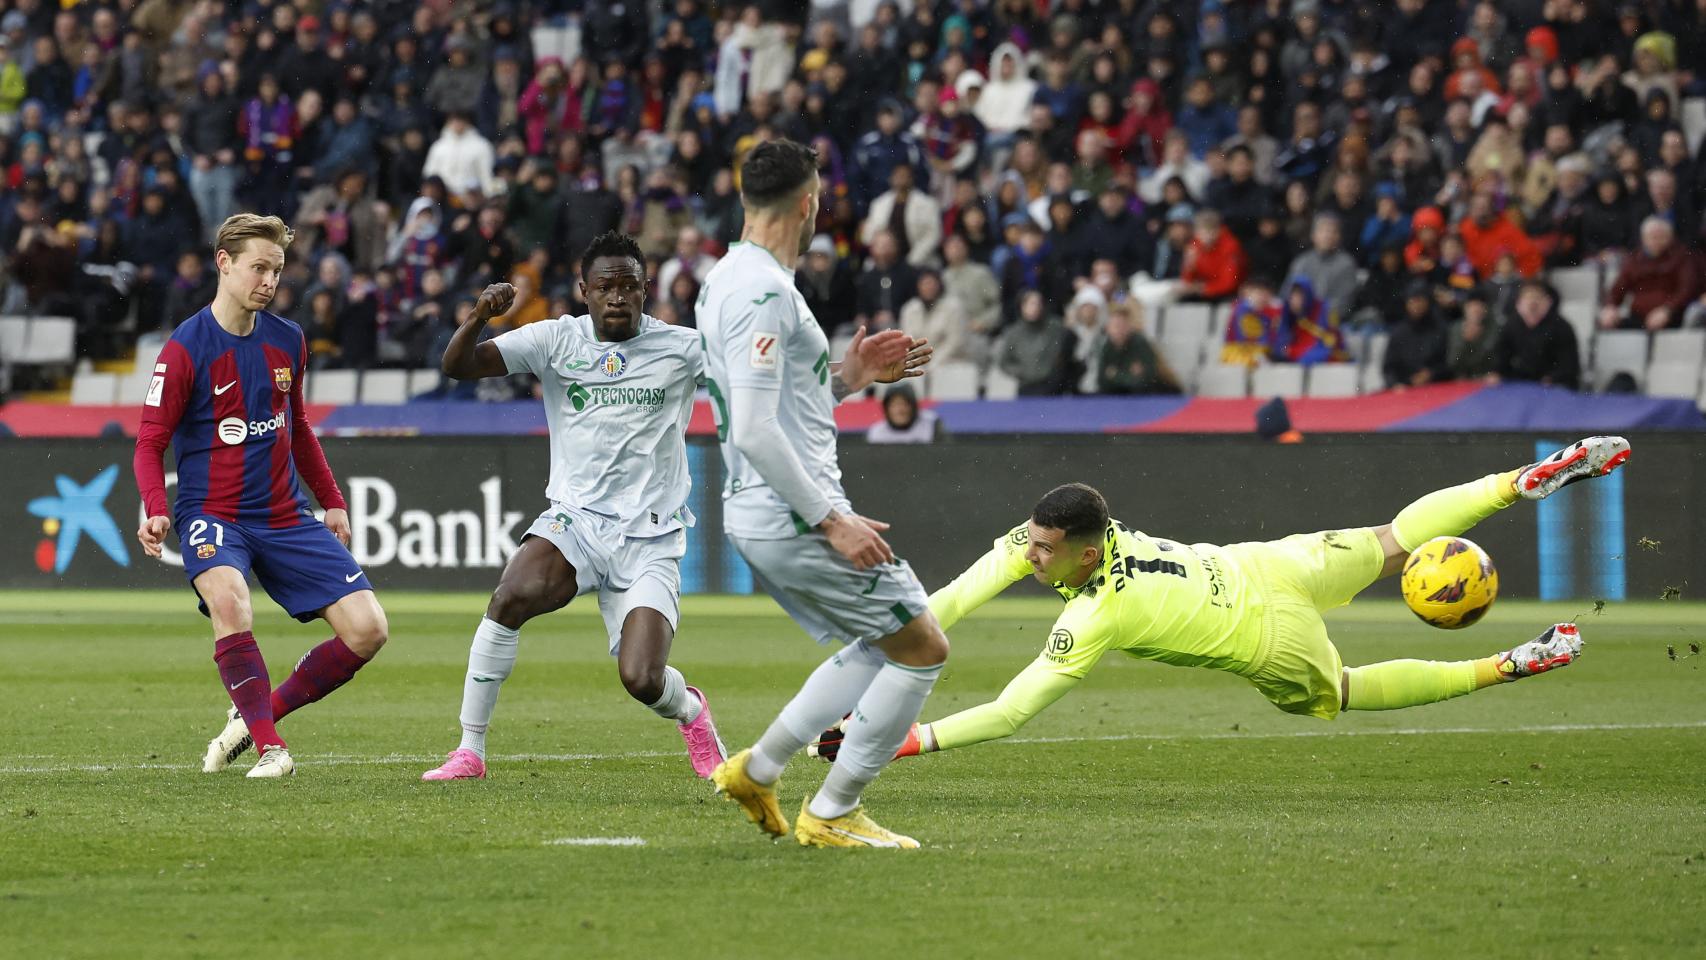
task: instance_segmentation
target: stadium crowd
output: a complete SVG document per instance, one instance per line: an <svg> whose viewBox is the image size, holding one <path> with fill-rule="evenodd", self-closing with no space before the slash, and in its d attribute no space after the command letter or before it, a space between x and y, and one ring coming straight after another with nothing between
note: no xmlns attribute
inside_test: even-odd
<svg viewBox="0 0 1706 960"><path fill-rule="evenodd" d="M617 227L639 238L653 285L648 313L692 326L701 280L741 231L738 164L755 143L783 135L816 146L823 188L820 221L795 278L809 306L832 336L862 323L930 336L940 357L996 366L1019 380L1022 394L1173 392L1179 383L1148 337L1157 310L1180 300L1224 303L1226 362L1341 360L1356 333L1390 331L1385 377L1392 385L1488 375L1577 385L1581 362L1552 290L1529 282L1555 267L1608 264L1600 325L1654 330L1706 323L1701 258L1706 169L1680 125L1685 100L1706 94L1706 0L1470 0L1183 0L815 0L811 3L314 0L13 0L0 6L0 249L5 250L2 312L75 316L80 356L121 357L138 335L168 330L211 299L213 229L239 209L283 215L298 232L275 309L308 330L316 367L432 366L484 284L507 279L520 293L495 331L582 309L574 283L580 253L595 235Z"/></svg>

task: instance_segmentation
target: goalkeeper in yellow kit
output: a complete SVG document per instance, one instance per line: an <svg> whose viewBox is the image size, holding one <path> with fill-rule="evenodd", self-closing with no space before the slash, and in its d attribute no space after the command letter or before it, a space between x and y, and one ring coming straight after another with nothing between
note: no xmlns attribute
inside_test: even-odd
<svg viewBox="0 0 1706 960"><path fill-rule="evenodd" d="M1481 660L1453 662L1397 660L1346 668L1328 636L1321 612L1347 603L1376 579L1398 573L1412 549L1437 536L1455 536L1519 499L1538 500L1575 481L1610 473L1628 459L1629 443L1621 437L1592 437L1571 445L1535 464L1426 495L1382 526L1302 534L1271 542L1187 545L1133 531L1109 516L1102 495L1082 483L1057 487L1037 503L1028 522L1009 531L967 571L930 597L930 608L944 630L1027 574L1052 587L1067 602L1038 658L1009 683L996 700L914 728L898 756L950 749L1010 736L1082 680L1109 650L1175 665L1221 669L1244 677L1283 712L1333 719L1343 710L1387 710L1435 702L1571 664L1581 653L1581 635L1573 624L1555 624L1534 640ZM832 728L813 747L813 753L833 762L841 736Z"/></svg>

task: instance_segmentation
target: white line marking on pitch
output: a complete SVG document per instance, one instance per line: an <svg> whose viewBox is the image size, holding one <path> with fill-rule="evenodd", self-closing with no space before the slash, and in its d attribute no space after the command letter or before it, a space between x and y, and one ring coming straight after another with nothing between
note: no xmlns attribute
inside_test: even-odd
<svg viewBox="0 0 1706 960"><path fill-rule="evenodd" d="M570 837L560 838L544 841L544 845L579 846L598 846L631 847L645 846L646 842L642 837Z"/></svg>
<svg viewBox="0 0 1706 960"><path fill-rule="evenodd" d="M1346 729L1279 732L1223 732L1190 734L1138 733L1091 736L1012 738L994 742L1009 745L1148 741L1171 742L1359 737L1392 737L1529 733L1612 732L1652 730L1689 730L1706 728L1706 721L1678 722L1528 725L1492 728L1480 727L1409 728L1370 730ZM198 763L89 764L0 767L0 775L157 770L181 771L200 768ZM627 752L499 755L489 758L492 763L521 762L564 762L622 760L680 756L680 751L631 751ZM442 754L420 755L394 754L378 756L339 755L305 756L304 763L310 766L369 766L442 762Z"/></svg>

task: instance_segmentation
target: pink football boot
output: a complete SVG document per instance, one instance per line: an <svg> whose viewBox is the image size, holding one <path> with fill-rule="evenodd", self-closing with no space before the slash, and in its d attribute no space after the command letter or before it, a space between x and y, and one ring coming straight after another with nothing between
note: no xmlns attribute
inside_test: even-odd
<svg viewBox="0 0 1706 960"><path fill-rule="evenodd" d="M677 725L687 746L690 760L696 775L703 779L709 779L713 771L727 759L727 751L717 732L707 698L698 688L688 686L687 690L701 702L701 710L691 723Z"/></svg>
<svg viewBox="0 0 1706 960"><path fill-rule="evenodd" d="M473 751L460 748L451 752L442 766L426 772L422 776L422 781L443 781L469 779L484 779L486 775L486 768L483 760Z"/></svg>

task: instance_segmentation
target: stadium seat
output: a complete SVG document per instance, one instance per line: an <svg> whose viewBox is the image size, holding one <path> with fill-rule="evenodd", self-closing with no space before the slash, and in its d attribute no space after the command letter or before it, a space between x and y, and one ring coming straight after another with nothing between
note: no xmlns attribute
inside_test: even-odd
<svg viewBox="0 0 1706 960"><path fill-rule="evenodd" d="M1249 396L1249 368L1239 365L1230 365L1216 362L1203 365L1197 376L1197 390L1199 397L1240 398Z"/></svg>
<svg viewBox="0 0 1706 960"><path fill-rule="evenodd" d="M1161 316L1161 333L1166 339L1180 341L1193 339L1203 341L1213 338L1219 333L1214 327L1214 305L1206 303L1177 303L1165 307Z"/></svg>
<svg viewBox="0 0 1706 960"><path fill-rule="evenodd" d="M1561 316L1574 329L1577 338L1579 358L1584 368L1588 365L1593 334L1597 326L1597 305L1592 301L1561 302L1558 308ZM1521 322L1519 318L1506 322Z"/></svg>
<svg viewBox="0 0 1706 960"><path fill-rule="evenodd" d="M1652 358L1654 364L1700 365L1706 361L1706 329L1694 329L1682 330L1661 330L1652 336Z"/></svg>
<svg viewBox="0 0 1706 960"><path fill-rule="evenodd" d="M24 352L27 341L29 322L27 317L17 316L0 317L0 360L7 362L17 362Z"/></svg>
<svg viewBox="0 0 1706 960"><path fill-rule="evenodd" d="M1159 354L1182 381L1182 386L1187 390L1191 389L1194 378L1201 361L1205 342L1199 339L1178 340L1163 338L1155 343Z"/></svg>
<svg viewBox="0 0 1706 960"><path fill-rule="evenodd" d="M14 363L39 365L70 364L75 358L75 321L68 317L55 317L40 316L28 318L28 333L22 352L11 358Z"/></svg>
<svg viewBox="0 0 1706 960"><path fill-rule="evenodd" d="M1359 393L1364 395L1384 391L1386 387L1382 365L1378 363L1365 363L1361 369L1359 376Z"/></svg>
<svg viewBox="0 0 1706 960"><path fill-rule="evenodd" d="M838 362L846 356L847 350L852 341L852 335L838 335L830 339L829 351L832 361Z"/></svg>
<svg viewBox="0 0 1706 960"><path fill-rule="evenodd" d="M1672 362L1668 359L1656 359L1647 372L1644 391L1653 396L1692 399L1698 395L1701 378L1701 368L1699 363L1694 361L1683 363Z"/></svg>
<svg viewBox="0 0 1706 960"><path fill-rule="evenodd" d="M357 402L358 384L358 372L351 370L326 370L312 372L308 377L308 398L310 403L321 404L353 404Z"/></svg>
<svg viewBox="0 0 1706 960"><path fill-rule="evenodd" d="M1636 378L1638 387L1644 379L1647 366L1649 338L1646 332L1631 330L1600 331L1595 337L1593 354L1594 388L1602 391L1617 373L1627 373Z"/></svg>
<svg viewBox="0 0 1706 960"><path fill-rule="evenodd" d="M102 405L112 405L117 391L119 378L116 374L91 371L77 374L73 380L70 403L81 406Z"/></svg>
<svg viewBox="0 0 1706 960"><path fill-rule="evenodd" d="M1016 380L997 368L992 368L988 371L985 383L985 399L1000 400L1012 399L1017 396L1018 384Z"/></svg>
<svg viewBox="0 0 1706 960"><path fill-rule="evenodd" d="M119 377L114 402L119 405L130 406L143 404L148 389L154 375L151 368L145 371L141 370Z"/></svg>
<svg viewBox="0 0 1706 960"><path fill-rule="evenodd" d="M1326 398L1336 398L1353 397L1358 394L1359 380L1359 369L1356 363L1324 363L1311 366L1308 371L1306 394L1311 397Z"/></svg>
<svg viewBox="0 0 1706 960"><path fill-rule="evenodd" d="M408 398L408 372L401 370L369 370L361 377L361 402L365 404L395 405L405 403Z"/></svg>
<svg viewBox="0 0 1706 960"><path fill-rule="evenodd" d="M1557 269L1550 272L1549 280L1558 292L1561 303L1575 303L1584 302L1597 305L1600 297L1600 277L1598 264L1594 263L1578 267Z"/></svg>
<svg viewBox="0 0 1706 960"><path fill-rule="evenodd" d="M151 373L163 347L163 343L155 340L139 341L135 358L134 372L139 374L145 372Z"/></svg>
<svg viewBox="0 0 1706 960"><path fill-rule="evenodd" d="M1365 368L1371 367L1378 371L1382 367L1389 338L1387 333L1376 333L1368 336L1365 342L1361 357L1362 363Z"/></svg>
<svg viewBox="0 0 1706 960"><path fill-rule="evenodd" d="M968 361L947 361L931 365L925 378L926 395L938 401L977 400L979 385L979 372L976 364Z"/></svg>
<svg viewBox="0 0 1706 960"><path fill-rule="evenodd" d="M437 388L443 377L442 372L437 368L422 368L409 371L407 394L410 399L416 398Z"/></svg>
<svg viewBox="0 0 1706 960"><path fill-rule="evenodd" d="M1289 398L1302 396L1304 392L1305 369L1301 366L1296 364L1266 364L1254 369L1251 374L1251 395L1260 398L1268 398L1276 396Z"/></svg>
<svg viewBox="0 0 1706 960"><path fill-rule="evenodd" d="M1683 100L1680 118L1680 125L1691 155L1698 155L1703 143L1706 139L1706 98L1692 97Z"/></svg>

